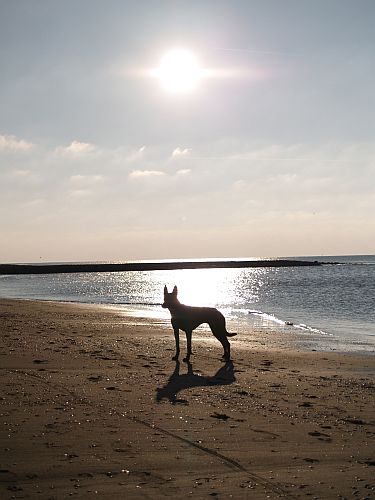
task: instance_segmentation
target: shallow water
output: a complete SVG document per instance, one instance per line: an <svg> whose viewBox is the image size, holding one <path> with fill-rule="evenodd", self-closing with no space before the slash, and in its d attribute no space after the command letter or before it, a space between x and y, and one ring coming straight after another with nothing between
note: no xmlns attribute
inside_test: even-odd
<svg viewBox="0 0 375 500"><path fill-rule="evenodd" d="M152 317L167 319L169 314L161 306L164 283L170 288L178 284L180 301L192 305L202 305L218 307L227 317L231 328L243 331L249 326L272 331L294 333L297 339L317 349L331 349L343 351L374 352L375 336L375 256L352 256L348 257L311 257L302 259L341 262L341 265L327 265L315 267L220 269L203 269L111 273L92 273L4 276L0 276L0 297L95 303L113 305L127 311Z"/></svg>

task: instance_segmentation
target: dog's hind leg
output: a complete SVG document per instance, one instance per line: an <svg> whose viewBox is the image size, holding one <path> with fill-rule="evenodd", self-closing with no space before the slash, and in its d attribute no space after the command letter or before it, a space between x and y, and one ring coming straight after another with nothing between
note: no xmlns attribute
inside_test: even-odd
<svg viewBox="0 0 375 500"><path fill-rule="evenodd" d="M217 338L222 345L224 350L224 353L222 359L226 361L226 362L230 361L230 344L226 337L226 335L218 335L213 332L215 337Z"/></svg>
<svg viewBox="0 0 375 500"><path fill-rule="evenodd" d="M190 357L192 353L192 331L188 331L190 330L186 331L187 347L187 354L185 358L182 360L185 362L189 362Z"/></svg>
<svg viewBox="0 0 375 500"><path fill-rule="evenodd" d="M221 344L222 343L224 351L223 358L224 361L228 362L231 360L230 353L230 344L226 338L222 341L220 340Z"/></svg>
<svg viewBox="0 0 375 500"><path fill-rule="evenodd" d="M222 345L224 350L223 360L230 361L230 344L227 338L228 333L226 329L225 318L218 310L218 314L216 316L215 321L210 321L209 324L211 330L213 334Z"/></svg>

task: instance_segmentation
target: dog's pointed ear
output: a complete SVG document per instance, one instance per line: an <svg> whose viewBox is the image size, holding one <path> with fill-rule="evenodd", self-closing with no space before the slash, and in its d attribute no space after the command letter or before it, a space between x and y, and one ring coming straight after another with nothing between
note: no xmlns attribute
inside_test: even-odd
<svg viewBox="0 0 375 500"><path fill-rule="evenodd" d="M166 284L164 287L164 295L167 295L168 294L168 290Z"/></svg>
<svg viewBox="0 0 375 500"><path fill-rule="evenodd" d="M176 296L177 296L177 292L178 292L176 284L173 289L173 292L172 293Z"/></svg>

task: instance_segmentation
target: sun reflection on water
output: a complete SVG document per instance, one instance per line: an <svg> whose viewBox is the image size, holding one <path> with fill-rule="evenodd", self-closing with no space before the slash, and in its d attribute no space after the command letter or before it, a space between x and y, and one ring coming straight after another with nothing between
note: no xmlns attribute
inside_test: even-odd
<svg viewBox="0 0 375 500"><path fill-rule="evenodd" d="M178 297L181 303L195 306L230 307L235 304L238 305L242 303L257 302L259 297L259 293L265 282L265 273L263 268L256 268L254 269L247 269L245 273L243 269L202 269L180 270L167 273L170 275L165 275L166 283L170 291L176 284L179 290Z"/></svg>
<svg viewBox="0 0 375 500"><path fill-rule="evenodd" d="M231 302L231 299L234 293L233 280L230 279L226 270L220 269L215 269L199 270L193 269L191 270L181 270L180 276L172 276L175 281L177 278L179 283L170 283L170 289L175 284L177 285L179 290L178 297L181 302L189 305L200 306L215 306L219 304Z"/></svg>

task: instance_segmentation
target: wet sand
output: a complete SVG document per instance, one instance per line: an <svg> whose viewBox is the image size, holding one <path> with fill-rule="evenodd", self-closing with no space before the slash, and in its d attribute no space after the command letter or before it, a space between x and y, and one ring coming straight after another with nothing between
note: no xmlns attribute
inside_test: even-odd
<svg viewBox="0 0 375 500"><path fill-rule="evenodd" d="M304 351L291 348L284 338L251 330L231 339L233 364L220 362L221 347L206 330L197 330L193 336L192 365L173 363L174 342L172 330L161 321L128 317L118 312L99 307L1 299L0 304L0 365L1 371L0 498L80 499L103 498L216 498L220 499L313 498L374 498L375 432L374 377L375 357Z"/></svg>

